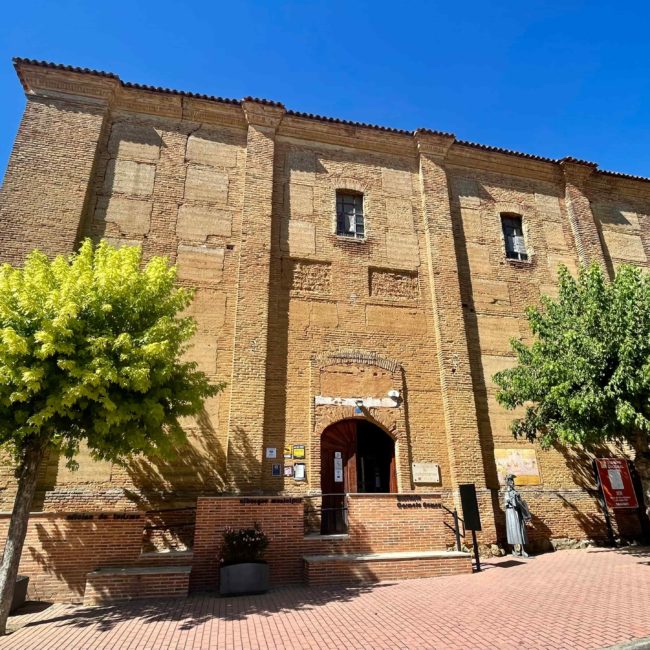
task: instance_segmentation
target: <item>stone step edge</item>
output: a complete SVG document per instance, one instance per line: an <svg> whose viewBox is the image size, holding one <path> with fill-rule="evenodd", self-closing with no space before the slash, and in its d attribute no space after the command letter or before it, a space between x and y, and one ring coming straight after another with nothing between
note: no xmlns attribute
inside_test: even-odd
<svg viewBox="0 0 650 650"><path fill-rule="evenodd" d="M86 574L87 577L115 575L141 575L164 574L188 574L192 571L192 566L161 566L157 567L102 567Z"/></svg>
<svg viewBox="0 0 650 650"><path fill-rule="evenodd" d="M303 556L303 560L308 563L313 563L333 561L344 562L355 562L395 560L428 559L433 559L438 558L442 559L457 558L471 558L470 554L465 552L451 551L409 551L407 552L392 552L361 554L341 554L319 555L307 555Z"/></svg>

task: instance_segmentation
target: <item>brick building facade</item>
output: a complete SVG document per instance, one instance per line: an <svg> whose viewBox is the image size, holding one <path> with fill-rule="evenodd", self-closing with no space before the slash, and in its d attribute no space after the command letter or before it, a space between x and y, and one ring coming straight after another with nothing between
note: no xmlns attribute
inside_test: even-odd
<svg viewBox="0 0 650 650"><path fill-rule="evenodd" d="M14 63L28 100L0 196L0 262L19 263L36 246L50 255L72 252L83 237L142 247L144 256L165 255L178 265L179 283L197 288L191 311L199 325L190 355L208 375L229 385L187 427L190 443L173 462L135 461L126 469L92 461L82 454L79 471L72 474L54 454L43 465L35 508L46 516L75 512L164 511L195 506L198 497L239 494L299 496L318 513L321 493L388 493L435 496L442 505L454 506L459 483L476 483L483 521L482 541L490 544L503 538L497 458L526 459L529 475L523 490L535 517L535 539L602 537L605 531L587 455L539 448L512 438L507 425L513 416L496 403L491 375L513 363L509 339L529 337L524 308L557 291L558 264L573 271L594 259L611 273L622 261L647 266L650 253L650 181L597 169L595 164L570 158L553 160L457 140L453 135L424 129L409 132L294 112L277 103L253 98L237 101L126 83L111 74L20 59ZM8 465L1 477L3 510L11 507L13 479ZM634 519L620 517L621 531L634 529Z"/></svg>

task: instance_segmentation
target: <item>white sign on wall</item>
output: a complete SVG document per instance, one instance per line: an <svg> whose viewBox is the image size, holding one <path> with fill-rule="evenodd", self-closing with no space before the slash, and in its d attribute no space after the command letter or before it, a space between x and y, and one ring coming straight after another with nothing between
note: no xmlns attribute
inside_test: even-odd
<svg viewBox="0 0 650 650"><path fill-rule="evenodd" d="M412 468L413 482L417 484L429 483L434 484L440 483L440 469L438 464L432 463L412 463Z"/></svg>
<svg viewBox="0 0 650 650"><path fill-rule="evenodd" d="M334 458L334 481L338 483L343 482L343 460L340 456Z"/></svg>

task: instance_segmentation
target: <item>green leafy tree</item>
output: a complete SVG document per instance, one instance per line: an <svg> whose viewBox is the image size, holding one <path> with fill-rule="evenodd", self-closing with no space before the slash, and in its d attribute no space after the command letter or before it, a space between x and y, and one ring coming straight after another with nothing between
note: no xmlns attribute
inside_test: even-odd
<svg viewBox="0 0 650 650"><path fill-rule="evenodd" d="M541 308L530 307L526 314L535 339L530 346L514 339L510 342L517 356L518 365L495 374L494 381L498 385L497 400L508 409L524 407L524 416L513 421L512 428L514 436L539 441L545 447L558 443L567 446L580 446L586 449L605 443L628 443L635 452L635 466L642 480L646 504L650 503L650 274L628 264L620 267L613 280L609 281L599 266L595 264L581 270L576 280L561 266L559 277L560 290L558 300L543 297Z"/></svg>
<svg viewBox="0 0 650 650"><path fill-rule="evenodd" d="M83 440L94 459L125 463L133 453L169 457L186 438L178 418L199 413L206 397L216 394L223 385L212 385L195 364L180 359L196 327L192 318L177 315L191 303L192 291L175 286L176 270L163 258L155 257L143 267L139 247L116 249L103 242L96 247L86 240L77 254L50 260L37 250L29 256L22 269L6 265L0 267L0 447L10 453L15 463L18 486L0 571L0 634L4 634L40 463L50 449L68 458L70 467Z"/></svg>

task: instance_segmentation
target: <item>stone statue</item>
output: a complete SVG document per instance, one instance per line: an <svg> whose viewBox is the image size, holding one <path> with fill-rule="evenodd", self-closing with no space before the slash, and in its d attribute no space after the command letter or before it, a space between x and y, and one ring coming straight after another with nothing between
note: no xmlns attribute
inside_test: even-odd
<svg viewBox="0 0 650 650"><path fill-rule="evenodd" d="M524 545L528 543L528 537L526 527L526 523L531 522L531 515L527 505L516 489L514 481L515 476L511 474L506 477L506 486L504 499L504 503L506 514L506 523L507 543L513 546L512 555L516 556L529 557L525 550Z"/></svg>

